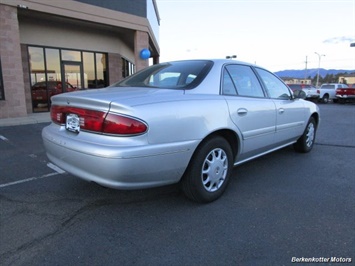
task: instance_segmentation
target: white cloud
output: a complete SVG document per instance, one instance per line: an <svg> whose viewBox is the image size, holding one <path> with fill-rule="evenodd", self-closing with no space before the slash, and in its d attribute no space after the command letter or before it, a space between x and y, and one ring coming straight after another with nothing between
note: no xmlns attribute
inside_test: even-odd
<svg viewBox="0 0 355 266"><path fill-rule="evenodd" d="M334 44L342 43L347 42L354 42L355 40L355 38L348 36L341 36L339 37L335 37L324 40L323 43Z"/></svg>

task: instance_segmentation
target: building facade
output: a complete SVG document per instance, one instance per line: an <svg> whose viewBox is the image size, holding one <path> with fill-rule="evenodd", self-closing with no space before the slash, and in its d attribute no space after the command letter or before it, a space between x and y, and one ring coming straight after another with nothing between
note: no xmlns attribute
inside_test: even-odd
<svg viewBox="0 0 355 266"><path fill-rule="evenodd" d="M342 75L344 76L339 76L338 83L343 83L353 87L355 87L355 73L350 73L352 74Z"/></svg>
<svg viewBox="0 0 355 266"><path fill-rule="evenodd" d="M283 78L284 82L287 84L302 84L311 85L311 79L305 79L289 78Z"/></svg>
<svg viewBox="0 0 355 266"><path fill-rule="evenodd" d="M38 112L48 112L50 107L50 97L56 94L75 90L105 87L149 65L149 61L153 64L158 63L160 54L158 42L159 32L159 15L155 0L117 0L113 1L87 0L0 0L0 118L19 117Z"/></svg>

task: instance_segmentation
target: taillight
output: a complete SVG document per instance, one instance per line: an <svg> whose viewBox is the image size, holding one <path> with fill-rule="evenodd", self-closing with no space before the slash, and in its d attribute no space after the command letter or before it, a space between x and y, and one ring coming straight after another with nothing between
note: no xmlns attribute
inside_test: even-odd
<svg viewBox="0 0 355 266"><path fill-rule="evenodd" d="M64 107L58 106L51 106L50 113L51 119L54 123L59 124L64 124L65 122L65 118Z"/></svg>
<svg viewBox="0 0 355 266"><path fill-rule="evenodd" d="M145 123L136 119L129 117L123 116L118 114L108 113L105 119L104 123L103 132L109 134L131 135L141 134L147 131L147 127Z"/></svg>
<svg viewBox="0 0 355 266"><path fill-rule="evenodd" d="M66 116L69 114L74 114L78 115L80 123L80 130L85 130L100 133L122 135L136 135L145 133L147 130L147 125L143 122L135 118L113 113L108 113L101 111L97 111L80 108L64 106L51 106L51 119L54 123L64 125L66 121Z"/></svg>

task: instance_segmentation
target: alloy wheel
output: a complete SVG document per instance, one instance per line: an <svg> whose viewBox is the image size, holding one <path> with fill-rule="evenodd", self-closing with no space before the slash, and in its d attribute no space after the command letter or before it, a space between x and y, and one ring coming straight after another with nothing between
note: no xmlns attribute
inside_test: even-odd
<svg viewBox="0 0 355 266"><path fill-rule="evenodd" d="M217 191L223 184L226 178L228 171L228 161L227 156L224 150L219 148L216 148L209 153L206 157L203 163L202 168L201 177L203 185L206 191L212 192Z"/></svg>
<svg viewBox="0 0 355 266"><path fill-rule="evenodd" d="M307 147L311 147L313 144L314 139L315 135L315 127L313 123L309 123L306 136L306 143Z"/></svg>

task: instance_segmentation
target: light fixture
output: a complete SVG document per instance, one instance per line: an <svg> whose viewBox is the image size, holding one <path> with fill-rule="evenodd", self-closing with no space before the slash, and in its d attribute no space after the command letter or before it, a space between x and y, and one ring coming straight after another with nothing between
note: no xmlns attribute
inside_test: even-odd
<svg viewBox="0 0 355 266"><path fill-rule="evenodd" d="M20 4L16 6L19 8L22 9L27 9L29 8L25 5Z"/></svg>

